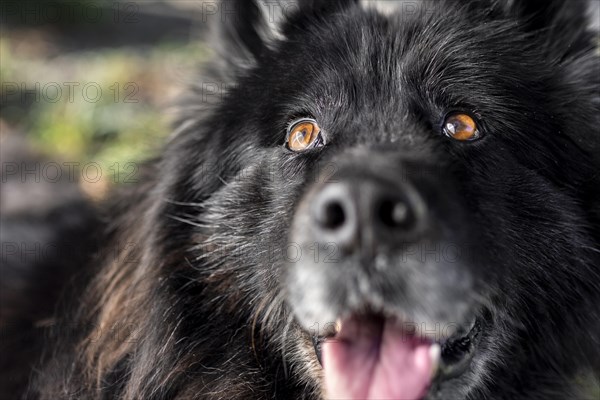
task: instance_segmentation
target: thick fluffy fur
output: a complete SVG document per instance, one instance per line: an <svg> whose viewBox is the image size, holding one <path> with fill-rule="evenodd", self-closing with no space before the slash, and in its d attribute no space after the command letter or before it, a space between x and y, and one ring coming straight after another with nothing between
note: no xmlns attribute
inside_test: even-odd
<svg viewBox="0 0 600 400"><path fill-rule="evenodd" d="M308 314L327 318L329 307L343 307L343 298L306 298L306 290L336 288L330 272L314 272L311 289L288 277L303 265L289 266L284 255L299 205L322 180L324 164L347 170L377 168L377 161L402 170L435 168L422 185L427 206L438 213L440 226L475 240L476 258L462 267L475 283L461 298L449 295L431 306L424 318L464 318L459 309L472 310L485 325L471 369L443 386L430 398L457 399L549 399L584 398L576 384L579 376L599 371L600 248L598 135L600 109L598 57L584 18L584 4L576 1L497 0L419 2L420 9L400 7L385 14L352 1L300 1L286 19L266 21L262 6L243 0L227 3L242 8L244 18L227 19L217 32L222 59L210 79L227 80L227 92L212 105L200 88L183 105L184 117L158 160L148 165L144 183L121 194L109 208L110 242L121 251L103 264L71 311L55 329L56 343L48 346L27 396L44 399L318 399L322 394L321 371L310 341ZM291 154L283 145L287 123L303 115L315 118L328 135L327 147L304 154ZM439 125L447 111L467 110L480 120L486 136L474 143L456 143L441 135ZM438 289L448 275L433 271L429 278Z"/></svg>

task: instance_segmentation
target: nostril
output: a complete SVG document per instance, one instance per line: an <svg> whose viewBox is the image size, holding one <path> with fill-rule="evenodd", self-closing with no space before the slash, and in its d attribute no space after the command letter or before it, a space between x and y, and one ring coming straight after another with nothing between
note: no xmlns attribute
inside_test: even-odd
<svg viewBox="0 0 600 400"><path fill-rule="evenodd" d="M346 217L344 209L340 203L336 201L332 201L324 205L323 213L322 213L320 222L323 227L324 228L332 230L338 229L345 223Z"/></svg>
<svg viewBox="0 0 600 400"><path fill-rule="evenodd" d="M412 223L412 216L410 208L406 202L399 200L385 200L380 205L379 210L379 219L384 225L393 228L400 227L404 228L409 227Z"/></svg>

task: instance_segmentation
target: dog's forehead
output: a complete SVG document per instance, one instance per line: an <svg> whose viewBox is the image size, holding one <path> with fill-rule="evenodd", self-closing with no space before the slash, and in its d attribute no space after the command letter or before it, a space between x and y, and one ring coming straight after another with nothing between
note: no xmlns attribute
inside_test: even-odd
<svg viewBox="0 0 600 400"><path fill-rule="evenodd" d="M315 31L318 38L310 38L311 55L323 72L335 68L340 78L346 78L343 73L351 73L357 80L374 84L379 80L383 84L388 84L408 73L413 81L435 78L442 79L451 75L453 81L462 80L462 84L487 77L487 66L500 54L517 56L522 64L528 55L520 53L518 49L524 43L516 32L508 39L505 34L514 27L506 28L506 24L490 21L473 21L472 16L464 9L458 8L450 10L421 6L417 8L394 7L384 14L367 9L362 13L352 13L334 18L324 29ZM401 2L414 6L416 2Z"/></svg>
<svg viewBox="0 0 600 400"><path fill-rule="evenodd" d="M422 0L418 1L412 0L361 0L359 3L364 10L374 10L385 15L395 15L402 14L406 16L413 14L420 13L424 11L432 10L436 6L435 2L439 0Z"/></svg>
<svg viewBox="0 0 600 400"><path fill-rule="evenodd" d="M411 110L420 109L438 119L453 106L478 110L486 107L493 112L505 109L508 101L506 84L526 87L530 77L523 74L523 66L535 62L523 50L527 43L513 25L495 21L474 21L472 12L462 7L440 9L430 2L414 7L415 2L401 2L384 14L367 6L359 12L340 14L314 27L311 35L303 37L303 47L297 56L301 64L311 64L298 74L304 80L302 99L315 116L337 121L349 120L352 115L359 115L363 124L369 120L379 124L383 121L405 125Z"/></svg>

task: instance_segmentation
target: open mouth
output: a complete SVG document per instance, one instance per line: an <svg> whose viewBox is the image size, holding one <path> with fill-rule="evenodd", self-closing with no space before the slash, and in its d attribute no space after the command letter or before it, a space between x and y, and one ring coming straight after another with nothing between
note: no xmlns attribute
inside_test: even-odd
<svg viewBox="0 0 600 400"><path fill-rule="evenodd" d="M474 320L469 329L459 329L450 336L424 334L412 324L403 323L396 319L375 315L358 316L354 315L336 324L338 330L325 338L313 338L317 354L322 362L328 398L359 399L394 399L413 400L422 399L440 382L460 375L469 367L481 330L480 321Z"/></svg>

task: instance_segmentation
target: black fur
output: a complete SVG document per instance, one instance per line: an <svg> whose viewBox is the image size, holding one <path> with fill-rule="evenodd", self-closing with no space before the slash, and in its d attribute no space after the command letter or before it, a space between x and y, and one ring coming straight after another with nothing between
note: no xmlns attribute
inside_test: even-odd
<svg viewBox="0 0 600 400"><path fill-rule="evenodd" d="M431 399L549 399L584 398L578 378L599 372L600 236L598 129L600 122L599 63L591 32L586 29L583 1L496 0L419 2L420 9L400 7L388 16L351 1L300 1L280 20L269 19L260 4L243 0L226 5L242 7L244 18L225 18L219 34L219 50L225 57L208 80L231 82L220 101L210 102L201 87L182 105L182 121L158 161L149 164L146 182L125 194L108 210L112 215L113 246L120 245L121 253L104 265L56 331L57 344L49 347L27 396L45 399L209 399L318 398L322 395L321 371L310 338L311 322L327 322L345 307L346 297L335 295L348 275L317 267L309 260L289 265L285 253L289 241L310 242L296 226L302 203L332 175L379 171L392 181L408 176L419 188L439 230L428 242L456 237L473 247L473 256L453 273L431 270L425 278L438 297L421 290L402 311L433 321L450 322L477 315L483 329L470 369L430 394ZM327 146L298 155L283 147L287 125L298 116L315 118L327 136ZM441 133L440 123L449 111L472 113L480 123L484 138L472 143L453 142ZM403 274L393 272L370 283L389 306L398 307L393 298ZM452 289L466 276L473 281L459 293ZM65 325L81 327L65 341ZM293 279L312 269L309 280ZM312 298L304 294L316 291L326 295Z"/></svg>

